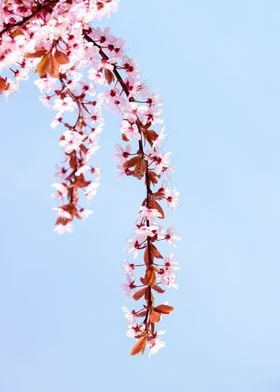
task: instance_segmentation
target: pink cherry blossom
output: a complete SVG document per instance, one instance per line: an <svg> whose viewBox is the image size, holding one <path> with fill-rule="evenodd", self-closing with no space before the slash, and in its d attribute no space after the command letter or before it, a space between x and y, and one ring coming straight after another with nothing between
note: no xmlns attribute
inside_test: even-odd
<svg viewBox="0 0 280 392"><path fill-rule="evenodd" d="M85 209L83 208L79 211L79 215L81 219L87 219L93 212L93 211L89 209Z"/></svg>
<svg viewBox="0 0 280 392"><path fill-rule="evenodd" d="M166 240L171 244L175 246L176 246L176 242L180 240L181 238L181 237L177 235L174 229L175 228L169 227L171 228L167 228L164 239Z"/></svg>
<svg viewBox="0 0 280 392"><path fill-rule="evenodd" d="M55 197L61 200L62 200L67 197L67 187L65 185L58 183L53 183L52 186L56 189L57 193L53 196Z"/></svg>
<svg viewBox="0 0 280 392"><path fill-rule="evenodd" d="M139 220L146 219L150 222L154 221L154 219L162 217L159 211L155 209L149 208L145 207L147 206L141 206L139 212Z"/></svg>
<svg viewBox="0 0 280 392"><path fill-rule="evenodd" d="M127 278L127 282L126 282L122 284L122 288L126 294L128 296L132 296L134 294L135 290L138 287L135 284L135 279L133 279L128 273Z"/></svg>
<svg viewBox="0 0 280 392"><path fill-rule="evenodd" d="M117 160L119 160L121 164L122 163L130 156L131 150L131 145L129 144L123 148L120 144L116 144L116 146L117 154L114 155L114 159Z"/></svg>
<svg viewBox="0 0 280 392"><path fill-rule="evenodd" d="M169 206L173 209L177 206L179 197L179 192L175 189L166 188L164 192L165 192L165 197Z"/></svg>
<svg viewBox="0 0 280 392"><path fill-rule="evenodd" d="M150 349L149 353L149 357L150 357L158 352L160 349L165 347L165 342L158 337L156 337L148 343L148 348Z"/></svg>
<svg viewBox="0 0 280 392"><path fill-rule="evenodd" d="M125 274L127 274L133 276L135 269L135 264L131 263L130 262L129 264L127 260L125 260L122 265L122 268Z"/></svg>
<svg viewBox="0 0 280 392"><path fill-rule="evenodd" d="M136 238L139 243L141 243L149 237L153 237L158 234L159 227L155 225L149 226L148 226L143 225L135 229L135 232Z"/></svg>
<svg viewBox="0 0 280 392"><path fill-rule="evenodd" d="M60 142L60 146L64 149L67 154L69 154L73 151L79 151L80 147L83 142L84 138L84 136L76 132L72 131L67 131L63 133L63 137Z"/></svg>
<svg viewBox="0 0 280 392"><path fill-rule="evenodd" d="M58 224L56 225L54 229L54 231L58 233L58 234L71 233L72 233L73 229L73 227L72 223L68 222L70 223L64 224L66 225Z"/></svg>
<svg viewBox="0 0 280 392"><path fill-rule="evenodd" d="M133 238L129 239L126 251L135 259L139 256L143 259L138 263L125 260L123 264L126 280L122 287L126 293L140 304L137 310L122 309L129 323L127 335L138 340L130 353L134 355L149 349L149 355L156 354L165 344L161 339L162 332L156 328L162 318L172 312L173 308L167 304L157 303L156 294L161 295L164 291L163 287L176 288L175 275L179 267L172 253L165 258L159 246L163 243L173 244L180 239L173 228L166 229L159 224L165 217L162 202L174 209L178 202L179 192L167 183L160 185L173 171L170 152L163 152L162 147L165 136L162 115L162 103L158 93L153 91L144 83L136 60L128 56L124 41L113 34L109 28L96 27L96 21L109 16L118 9L119 0L63 0L47 1L24 0L20 1L4 1L0 6L0 93L6 97L20 89L20 83L35 72L38 77L35 83L38 88L42 104L53 109L54 113L50 126L58 134L59 144L62 148L62 163L56 167L56 176L59 180L53 184L59 205L53 209L57 214L54 231L60 234L72 232L74 219L87 219L93 211L83 207L82 202L94 198L100 185L100 170L93 161L99 148L99 138L104 126L103 108L109 108L120 116L120 133L124 145L117 144L115 158L120 177L129 177L142 181L144 188L142 201L138 211Z"/></svg>

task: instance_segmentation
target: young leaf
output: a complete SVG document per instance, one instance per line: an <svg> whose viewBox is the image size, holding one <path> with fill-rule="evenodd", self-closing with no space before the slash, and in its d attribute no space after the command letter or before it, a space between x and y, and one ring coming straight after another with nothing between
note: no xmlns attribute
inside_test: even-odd
<svg viewBox="0 0 280 392"><path fill-rule="evenodd" d="M25 57L28 58L39 58L43 56L47 53L47 50L43 48L39 49L35 51L37 52L32 53L29 53L25 54Z"/></svg>
<svg viewBox="0 0 280 392"><path fill-rule="evenodd" d="M168 305L162 304L154 308L154 311L159 313L166 314L170 314L174 309L173 307Z"/></svg>
<svg viewBox="0 0 280 392"><path fill-rule="evenodd" d="M84 175L82 174L78 176L77 175L74 186L77 188L82 188L86 187L91 183L90 181L86 181Z"/></svg>
<svg viewBox="0 0 280 392"><path fill-rule="evenodd" d="M50 66L50 56L51 55L48 54L44 55L38 64L35 70L39 75L40 77L41 78L45 77L49 72Z"/></svg>
<svg viewBox="0 0 280 392"><path fill-rule="evenodd" d="M166 291L160 287L161 286L155 285L151 288L161 294L162 294Z"/></svg>
<svg viewBox="0 0 280 392"><path fill-rule="evenodd" d="M56 50L54 54L54 57L57 62L62 65L62 64L66 64L69 63L69 58L67 54L59 50Z"/></svg>
<svg viewBox="0 0 280 392"><path fill-rule="evenodd" d="M134 167L137 164L139 157L137 156L132 158L128 160L126 160L123 164L123 166L125 169Z"/></svg>
<svg viewBox="0 0 280 392"><path fill-rule="evenodd" d="M155 209L161 214L161 217L159 218L163 219L165 216L164 212L162 208L158 202L156 202L154 198L150 198L149 203L150 208Z"/></svg>
<svg viewBox="0 0 280 392"><path fill-rule="evenodd" d="M144 296L146 289L146 287L143 288L136 292L133 296L133 298L137 301Z"/></svg>
<svg viewBox="0 0 280 392"><path fill-rule="evenodd" d="M156 282L156 275L153 269L152 268L148 268L150 269L147 269L144 280L145 280L145 284L149 286L153 287Z"/></svg>
<svg viewBox="0 0 280 392"><path fill-rule="evenodd" d="M140 157L139 156L136 164L135 167L135 177L139 179L139 180L142 179L145 174L146 170L146 162L144 158Z"/></svg>
<svg viewBox="0 0 280 392"><path fill-rule="evenodd" d="M130 353L130 355L136 355L140 353L144 354L145 349L147 340L147 337L145 336L143 337L141 337L133 347Z"/></svg>
<svg viewBox="0 0 280 392"><path fill-rule="evenodd" d="M150 182L154 185L158 183L158 179L159 179L158 175L153 171L149 170L148 173L148 177Z"/></svg>
<svg viewBox="0 0 280 392"><path fill-rule="evenodd" d="M157 311L152 310L150 314L150 320L152 323L156 323L160 321L161 318L160 313L156 312Z"/></svg>
<svg viewBox="0 0 280 392"><path fill-rule="evenodd" d="M2 91L6 91L8 89L9 85L6 78L4 78L0 77L0 93L1 95Z"/></svg>
<svg viewBox="0 0 280 392"><path fill-rule="evenodd" d="M154 257L158 258L163 259L163 257L158 250L153 244L149 245L151 246L151 253L152 253Z"/></svg>
<svg viewBox="0 0 280 392"><path fill-rule="evenodd" d="M111 84L114 80L115 79L114 75L109 69L105 69L104 73L105 75L105 79L107 80L108 84Z"/></svg>
<svg viewBox="0 0 280 392"><path fill-rule="evenodd" d="M151 147L153 146L153 142L158 138L158 134L155 131L151 130L147 130L144 132L144 136L145 138L151 146Z"/></svg>

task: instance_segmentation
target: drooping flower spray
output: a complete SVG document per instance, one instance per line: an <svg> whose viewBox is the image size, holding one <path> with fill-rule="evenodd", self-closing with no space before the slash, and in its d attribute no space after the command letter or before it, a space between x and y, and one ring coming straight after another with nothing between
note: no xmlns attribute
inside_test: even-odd
<svg viewBox="0 0 280 392"><path fill-rule="evenodd" d="M35 82L41 93L41 100L43 104L52 108L56 113L50 127L63 129L59 140L64 156L62 165L57 166L54 196L60 201L54 209L57 213L55 229L58 233L71 232L74 219L86 219L92 211L83 207L83 198L90 199L95 196L100 183L100 169L91 162L98 149L99 137L104 124L102 110L105 105L118 113L121 118L120 130L122 145L118 144L115 158L118 163L117 168L120 176L131 176L143 182L143 202L139 208L133 237L128 240L127 251L134 260L124 261L123 268L127 278L122 288L140 305L134 310L123 309L129 324L128 336L135 338L136 342L131 351L132 355L143 353L147 347L150 355L156 353L164 344L161 337L163 333L157 326L162 317L171 313L174 308L163 301L157 302L156 297L164 292L166 288L177 288L174 275L179 267L172 253L166 256L161 253L160 244L163 240L173 245L179 238L173 228L163 228L160 223L165 217L163 201L173 209L177 204L178 192L168 186L169 175L173 170L169 153L162 152L162 143L165 137L161 112L161 102L159 96L148 88L141 79L136 61L128 57L124 49L124 41L114 36L108 27L102 30L94 25L94 21L110 15L118 6L118 0L21 0L17 1L3 0L0 10L0 93L8 95L18 90L21 81L27 79L30 72L35 70L39 77Z"/></svg>

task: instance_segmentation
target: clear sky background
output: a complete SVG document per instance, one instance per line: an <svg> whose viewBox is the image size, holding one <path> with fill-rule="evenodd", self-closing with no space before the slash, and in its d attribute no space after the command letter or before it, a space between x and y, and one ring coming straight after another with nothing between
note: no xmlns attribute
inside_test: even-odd
<svg viewBox="0 0 280 392"><path fill-rule="evenodd" d="M55 163L61 162L62 154L57 142L60 133L48 128L53 113L40 105L36 86L30 81L23 84L20 91L7 102L0 100L1 125L0 262L0 392L78 392L107 391L242 392L280 392L280 319L279 310L280 240L280 179L279 174L280 114L280 1L238 0L234 1L202 0L144 0L140 1L122 0L120 10L108 22L115 34L126 39L130 54L139 59L144 80L160 92L165 104L164 109L168 138L165 149L173 151L173 161L177 168L172 182L181 192L180 206L175 213L169 214L168 222L176 227L183 239L175 252L183 267L178 275L179 291L169 291L166 297L177 310L161 324L166 330L166 348L153 358L130 357L128 353L133 342L125 336L127 324L120 310L121 306L130 303L119 288L123 278L121 268L126 238L130 236L139 203L143 197L143 188L132 179L118 180L113 159L114 146L119 140L118 119L108 114L106 127L101 140L102 147L96 158L102 166L102 187L93 203L94 215L84 222L76 224L73 235L59 236L52 231L55 215L51 210L55 203L50 197Z"/></svg>

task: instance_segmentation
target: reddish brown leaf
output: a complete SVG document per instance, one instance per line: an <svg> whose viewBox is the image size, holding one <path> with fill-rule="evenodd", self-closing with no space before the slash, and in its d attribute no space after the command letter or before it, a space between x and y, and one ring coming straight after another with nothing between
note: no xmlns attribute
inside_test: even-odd
<svg viewBox="0 0 280 392"><path fill-rule="evenodd" d="M154 185L158 183L158 179L159 179L158 175L153 171L149 170L148 173L148 178L150 182Z"/></svg>
<svg viewBox="0 0 280 392"><path fill-rule="evenodd" d="M151 197L149 201L149 207L153 209L156 209L161 215L160 219L161 218L163 219L165 216L164 212L162 208L158 202L156 201L155 200L155 199Z"/></svg>
<svg viewBox="0 0 280 392"><path fill-rule="evenodd" d="M147 310L144 310L140 312L137 312L136 317L142 317L146 316L147 312Z"/></svg>
<svg viewBox="0 0 280 392"><path fill-rule="evenodd" d="M160 200L165 199L165 195L164 188L159 188L157 192L153 193L153 197L158 200Z"/></svg>
<svg viewBox="0 0 280 392"><path fill-rule="evenodd" d="M60 206L60 208L69 213L71 216L72 217L71 220L76 216L78 217L78 214L77 209L75 205L76 204L70 203L68 204L67 204Z"/></svg>
<svg viewBox="0 0 280 392"><path fill-rule="evenodd" d="M77 167L76 154L77 153L73 152L71 154L69 163L71 168L74 169L78 168Z"/></svg>
<svg viewBox="0 0 280 392"><path fill-rule="evenodd" d="M165 292L165 290L160 287L161 286L155 285L152 287L153 289L154 290L161 294Z"/></svg>
<svg viewBox="0 0 280 392"><path fill-rule="evenodd" d="M73 219L69 219L64 217L58 217L56 220L55 224L58 225L65 225L71 221Z"/></svg>
<svg viewBox="0 0 280 392"><path fill-rule="evenodd" d="M87 154L88 150L88 148L83 144L80 145L80 150L85 154Z"/></svg>
<svg viewBox="0 0 280 392"><path fill-rule="evenodd" d="M138 156L134 157L128 160L123 163L123 166L125 169L134 167L137 163L138 159Z"/></svg>
<svg viewBox="0 0 280 392"><path fill-rule="evenodd" d="M50 55L46 54L47 55L44 55L38 64L35 70L35 72L37 72L41 78L45 77L49 72L50 64Z"/></svg>
<svg viewBox="0 0 280 392"><path fill-rule="evenodd" d="M149 245L151 246L151 253L152 253L154 257L158 258L163 259L163 257L158 250L153 244Z"/></svg>
<svg viewBox="0 0 280 392"><path fill-rule="evenodd" d="M153 269L154 268L150 268L148 269L147 269L144 280L145 280L145 284L149 286L153 287L156 282L156 275Z"/></svg>
<svg viewBox="0 0 280 392"><path fill-rule="evenodd" d="M140 280L143 285L145 285L145 281L143 277L140 277Z"/></svg>
<svg viewBox="0 0 280 392"><path fill-rule="evenodd" d="M16 38L15 37L20 35L24 35L23 31L19 28L17 28L11 32L10 35L12 38Z"/></svg>
<svg viewBox="0 0 280 392"><path fill-rule="evenodd" d="M133 297L136 301L143 297L145 293L146 289L146 287L145 287L141 289L134 294Z"/></svg>
<svg viewBox="0 0 280 392"><path fill-rule="evenodd" d="M108 84L111 84L114 80L115 79L114 75L109 69L105 69L104 73L105 75L105 79L107 80Z"/></svg>
<svg viewBox="0 0 280 392"><path fill-rule="evenodd" d="M86 187L91 183L90 181L86 181L84 176L82 173L80 176L76 177L76 180L74 186L77 188L81 188Z"/></svg>
<svg viewBox="0 0 280 392"><path fill-rule="evenodd" d="M159 313L166 314L166 315L171 313L174 309L173 307L168 305L162 304L154 308L154 311Z"/></svg>
<svg viewBox="0 0 280 392"><path fill-rule="evenodd" d="M150 320L152 323L156 323L160 321L161 318L160 313L157 312L153 310L150 313Z"/></svg>
<svg viewBox="0 0 280 392"><path fill-rule="evenodd" d="M25 57L28 58L39 58L43 56L47 53L47 50L43 48L39 49L35 51L37 52L32 53L29 53L25 54Z"/></svg>
<svg viewBox="0 0 280 392"><path fill-rule="evenodd" d="M59 76L59 67L60 65L56 60L52 54L49 55L50 59L48 73L54 78L58 78Z"/></svg>
<svg viewBox="0 0 280 392"><path fill-rule="evenodd" d="M129 140L125 134L122 134L122 140L126 142L130 141Z"/></svg>
<svg viewBox="0 0 280 392"><path fill-rule="evenodd" d="M69 62L69 58L67 54L59 50L56 50L54 54L54 57L57 62L62 65L63 64L68 64Z"/></svg>
<svg viewBox="0 0 280 392"><path fill-rule="evenodd" d="M152 261L153 263L153 258L151 254L151 258L149 254L149 249L147 246L144 253L144 261L147 266L151 264Z"/></svg>
<svg viewBox="0 0 280 392"><path fill-rule="evenodd" d="M59 68L60 64L59 64L51 53L49 53L44 55L38 64L35 70L39 75L42 78L48 75L52 76L54 78L58 78L59 76Z"/></svg>
<svg viewBox="0 0 280 392"><path fill-rule="evenodd" d="M140 179L144 176L146 169L146 162L143 157L139 156L136 156L124 162L123 165L124 169L129 169L129 168L134 171L133 172L132 174L137 178Z"/></svg>
<svg viewBox="0 0 280 392"><path fill-rule="evenodd" d="M4 91L6 91L9 87L9 85L6 78L4 78L0 77L0 94Z"/></svg>
<svg viewBox="0 0 280 392"><path fill-rule="evenodd" d="M130 355L135 355L141 353L143 354L145 350L147 339L147 337L145 336L143 337L141 337L133 347L130 353Z"/></svg>
<svg viewBox="0 0 280 392"><path fill-rule="evenodd" d="M146 166L147 164L144 158L139 157L138 161L135 167L135 177L139 179L139 180L142 179L145 174L146 170Z"/></svg>
<svg viewBox="0 0 280 392"><path fill-rule="evenodd" d="M144 136L145 138L151 146L152 147L154 141L158 138L158 134L155 131L151 130L147 130L144 132Z"/></svg>

